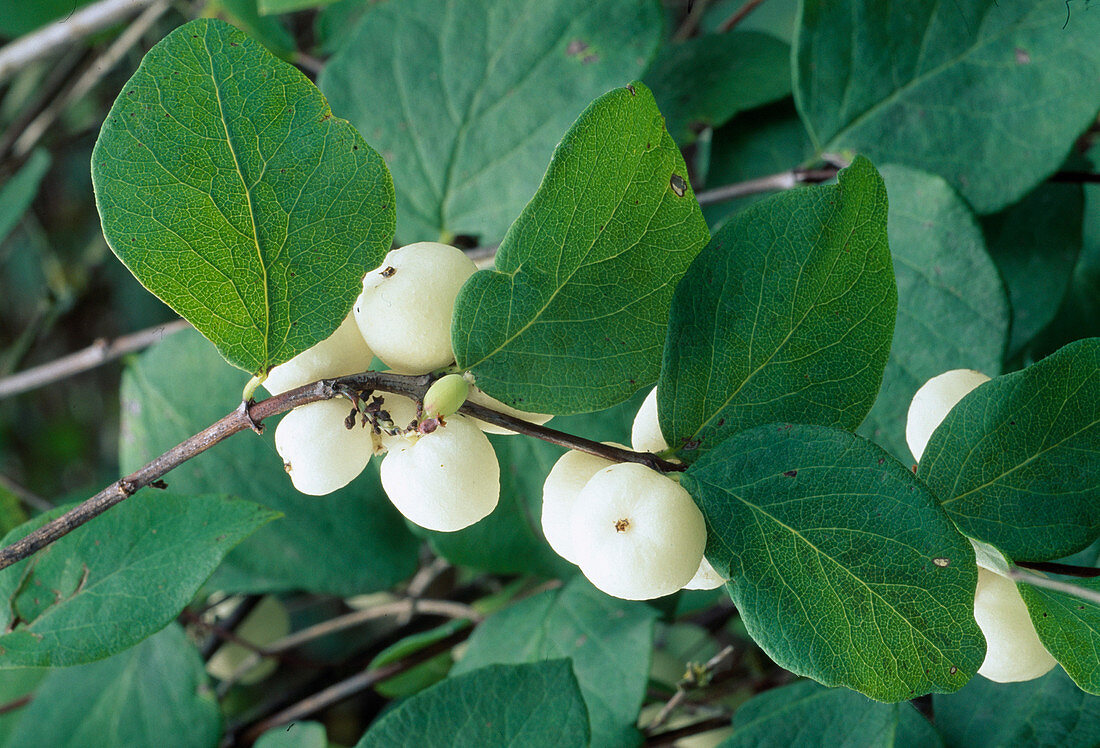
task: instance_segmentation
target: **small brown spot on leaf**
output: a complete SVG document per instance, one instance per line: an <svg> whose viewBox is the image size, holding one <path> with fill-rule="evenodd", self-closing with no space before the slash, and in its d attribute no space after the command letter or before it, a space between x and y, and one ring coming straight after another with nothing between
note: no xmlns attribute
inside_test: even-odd
<svg viewBox="0 0 1100 748"><path fill-rule="evenodd" d="M797 470L789 470L782 473L786 477L796 477L797 473Z"/></svg>
<svg viewBox="0 0 1100 748"><path fill-rule="evenodd" d="M687 184L684 178L677 174L672 174L670 178L670 186L677 196L682 197L684 196L687 188Z"/></svg>
<svg viewBox="0 0 1100 748"><path fill-rule="evenodd" d="M582 54L589 49L589 45L585 42L579 39L570 40L566 50L567 55L572 56L577 56Z"/></svg>
<svg viewBox="0 0 1100 748"><path fill-rule="evenodd" d="M636 96L636 90L632 84L627 84L626 89L630 92L632 96Z"/></svg>
<svg viewBox="0 0 1100 748"><path fill-rule="evenodd" d="M937 557L933 559L933 563L937 566L942 568L950 565L950 559L943 557Z"/></svg>
<svg viewBox="0 0 1100 748"><path fill-rule="evenodd" d="M591 54L593 55L588 55L583 58L582 61L583 64L592 64L599 61L599 56L595 54Z"/></svg>
<svg viewBox="0 0 1100 748"><path fill-rule="evenodd" d="M1015 59L1018 64L1029 64L1031 60L1029 53L1025 50L1021 48L1017 47L1015 50Z"/></svg>
<svg viewBox="0 0 1100 748"><path fill-rule="evenodd" d="M952 675L956 674L958 672L958 668L955 666L951 666L949 669L949 674Z"/></svg>

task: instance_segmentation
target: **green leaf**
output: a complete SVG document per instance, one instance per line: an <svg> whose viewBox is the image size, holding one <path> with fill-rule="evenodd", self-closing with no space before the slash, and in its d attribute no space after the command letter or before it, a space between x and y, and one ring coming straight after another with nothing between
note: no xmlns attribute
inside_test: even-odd
<svg viewBox="0 0 1100 748"><path fill-rule="evenodd" d="M945 517L926 488L907 469L874 444L849 433L828 427L772 424L738 434L704 455L683 475L682 483L700 505L708 524L707 558L720 573L728 573L730 593L750 634L778 665L827 685L844 685L880 701L897 701L933 691L956 691L976 672L984 657L984 641L972 615L977 574L972 547Z"/></svg>
<svg viewBox="0 0 1100 748"><path fill-rule="evenodd" d="M1019 746L1048 746L1062 748L1093 748L1100 743L1100 698L1082 692L1059 667L1042 677L1028 682L1001 684L979 677L975 678L963 689L955 694L933 696L933 707L938 731L950 748L1015 748Z"/></svg>
<svg viewBox="0 0 1100 748"><path fill-rule="evenodd" d="M790 47L769 34L757 32L736 32L722 35L706 35L667 45L661 49L644 78L652 90L670 133L681 146L692 143L701 128L721 126L739 112L781 99L791 92L790 65Z"/></svg>
<svg viewBox="0 0 1100 748"><path fill-rule="evenodd" d="M0 636L0 667L67 666L100 660L132 646L161 629L183 609L233 546L278 515L251 503L219 496L190 496L148 491L134 496L60 539L30 558L0 571L0 630L7 632ZM7 546L61 513L61 509L40 516L8 534L0 544Z"/></svg>
<svg viewBox="0 0 1100 748"><path fill-rule="evenodd" d="M208 13L213 9L219 10L229 21L251 37L262 44L273 53L291 62L296 51L296 43L294 38L279 19L264 17L259 0L211 0L207 8Z"/></svg>
<svg viewBox="0 0 1100 748"><path fill-rule="evenodd" d="M877 0L835 0L804 3L797 44L793 86L799 110L820 150L833 152L851 148L881 162L895 162L941 174L981 213L994 212L1019 199L1060 166L1079 135L1096 116L1100 98L1100 15L1083 6L1037 0L997 3L986 0L914 0L901 4L885 4Z"/></svg>
<svg viewBox="0 0 1100 748"><path fill-rule="evenodd" d="M257 9L260 15L266 15L288 13L296 12L301 10L324 7L336 1L334 0L257 0Z"/></svg>
<svg viewBox="0 0 1100 748"><path fill-rule="evenodd" d="M390 247L394 222L394 193L385 164L346 121L333 118L324 98L300 72L275 58L235 28L217 20L199 19L176 30L151 49L112 107L93 152L92 171L97 203L108 244L139 281L212 340L229 363L255 374L285 361L330 335L346 316L359 292L362 274L377 265Z"/></svg>
<svg viewBox="0 0 1100 748"><path fill-rule="evenodd" d="M10 178L0 186L0 244L16 226L36 196L42 179L48 170L51 162L50 152L42 149L36 149L24 165Z"/></svg>
<svg viewBox="0 0 1100 748"><path fill-rule="evenodd" d="M414 572L418 545L370 472L339 491L320 498L297 493L285 473L273 443L274 422L269 424L263 437L242 433L176 468L166 479L173 490L198 493L216 490L234 494L283 512L284 518L265 527L228 556L210 583L214 588L234 592L260 592L300 589L346 596L388 588ZM123 470L133 470L233 410L240 401L239 374L220 359L212 346L191 330L169 337L145 353L123 374L120 452Z"/></svg>
<svg viewBox="0 0 1100 748"><path fill-rule="evenodd" d="M798 746L802 748L831 748L842 745L860 746L866 748L935 748L943 744L931 724L909 703L881 704L845 688L827 688L811 681L800 681L759 694L736 710L733 722L735 732L722 744L720 748L745 748L772 745Z"/></svg>
<svg viewBox="0 0 1100 748"><path fill-rule="evenodd" d="M403 702L377 721L358 744L358 748L405 746L445 746L479 748L527 747L547 744L550 735L554 745L564 748L583 747L589 745L588 716L569 660L560 660L518 665L493 665L459 676L450 678Z"/></svg>
<svg viewBox="0 0 1100 748"><path fill-rule="evenodd" d="M1015 560L1049 560L1083 549L1100 535L1100 337L1075 342L1028 368L985 383L961 400L932 435L920 461L917 474L928 484L948 514L965 534L991 544Z"/></svg>
<svg viewBox="0 0 1100 748"><path fill-rule="evenodd" d="M860 158L840 173L838 185L792 190L748 208L727 222L692 264L674 295L658 393L658 409L665 438L672 447L685 447L689 460L735 433L765 423L785 421L855 428L864 419L878 392L893 332L897 298L888 245L886 191L878 174L868 160Z"/></svg>
<svg viewBox="0 0 1100 748"><path fill-rule="evenodd" d="M286 726L281 725L271 728L260 736L255 743L255 748L328 748L329 744L324 724L308 721L303 722L295 721Z"/></svg>
<svg viewBox="0 0 1100 748"><path fill-rule="evenodd" d="M1017 582L1017 586L1026 605L1035 628L1043 644L1080 688L1094 695L1100 695L1100 662L1097 657L1100 652L1100 604L1063 592L1036 586L1024 582ZM1084 589L1100 593L1100 578L1064 580Z"/></svg>
<svg viewBox="0 0 1100 748"><path fill-rule="evenodd" d="M707 175L707 187L713 188L773 174L793 168L811 158L814 153L813 145L790 100L785 101L737 116L729 123L713 132ZM730 215L754 203L769 198L768 194L763 193L705 206L703 212L710 226L717 227Z"/></svg>
<svg viewBox="0 0 1100 748"><path fill-rule="evenodd" d="M445 678L451 669L454 661L450 650L446 650L408 669L378 683L374 687L376 692L386 698L392 699L410 696ZM442 640L471 625L470 621L463 619L455 619L431 629L406 636L384 649L369 662L368 669L375 669L410 656Z"/></svg>
<svg viewBox="0 0 1100 748"><path fill-rule="evenodd" d="M915 392L929 379L951 369L972 368L993 376L999 374L1009 326L1009 310L1005 290L996 266L985 250L982 233L965 203L941 177L892 164L881 169L890 201L888 235L898 289L898 318L879 396L859 432L870 437L904 462L912 460L904 435L909 405Z"/></svg>
<svg viewBox="0 0 1100 748"><path fill-rule="evenodd" d="M398 242L405 243L461 234L475 236L483 244L497 243L538 186L541 175L557 141L589 102L609 89L639 77L656 49L662 26L656 1L623 3L616 0L540 0L531 3L506 0L404 0L371 8L326 66L319 83L337 111L349 118L381 150L394 175L399 194Z"/></svg>
<svg viewBox="0 0 1100 748"><path fill-rule="evenodd" d="M639 739L635 725L645 694L653 644L655 611L645 604L621 600L604 595L578 576L559 589L545 592L509 606L483 622L471 636L466 654L454 667L454 674L466 673L491 664L536 662L561 657L569 657L587 707L593 745L604 747L636 745Z"/></svg>
<svg viewBox="0 0 1100 748"><path fill-rule="evenodd" d="M508 232L496 256L496 270L479 271L466 282L455 303L451 337L459 367L473 371L479 387L499 399L527 411L563 414L598 410L618 403L656 379L672 290L709 235L688 181L683 158L666 130L651 93L643 84L635 83L600 97L584 112L560 143L538 192Z"/></svg>
<svg viewBox="0 0 1100 748"><path fill-rule="evenodd" d="M221 733L221 715L207 680L202 660L181 627L172 622L169 627L135 647L100 662L51 671L35 694L33 701L22 710L22 717L5 746L12 748L31 746L50 746L54 748L85 748L89 746L158 746L162 748L187 748L216 745Z"/></svg>
<svg viewBox="0 0 1100 748"><path fill-rule="evenodd" d="M1068 290L1082 242L1084 195L1081 185L1065 184L1044 184L1029 194L1020 202L995 215L984 217L982 223L990 253L1004 276L1012 311L1012 327L1008 356L1016 355L1044 328L1053 320Z"/></svg>
<svg viewBox="0 0 1100 748"><path fill-rule="evenodd" d="M88 4L92 0L40 0L30 3L19 0L0 0L0 35L11 38L21 36L42 26L49 22L69 15L82 6Z"/></svg>

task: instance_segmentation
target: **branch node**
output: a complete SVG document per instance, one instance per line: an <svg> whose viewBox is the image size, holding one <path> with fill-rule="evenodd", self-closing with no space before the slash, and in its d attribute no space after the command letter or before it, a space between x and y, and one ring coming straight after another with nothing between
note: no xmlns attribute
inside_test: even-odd
<svg viewBox="0 0 1100 748"><path fill-rule="evenodd" d="M264 424L256 420L251 413L250 408L256 404L254 399L250 398L241 402L237 409L238 413L244 416L247 420L251 429L257 434L263 434L264 430Z"/></svg>

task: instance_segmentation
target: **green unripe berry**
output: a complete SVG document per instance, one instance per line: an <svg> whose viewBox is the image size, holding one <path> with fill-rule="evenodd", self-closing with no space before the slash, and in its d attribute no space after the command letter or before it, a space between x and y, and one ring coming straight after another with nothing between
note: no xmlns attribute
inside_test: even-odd
<svg viewBox="0 0 1100 748"><path fill-rule="evenodd" d="M428 389L423 401L425 415L434 418L445 418L457 412L466 400L469 393L469 384L461 374L448 374L434 382Z"/></svg>

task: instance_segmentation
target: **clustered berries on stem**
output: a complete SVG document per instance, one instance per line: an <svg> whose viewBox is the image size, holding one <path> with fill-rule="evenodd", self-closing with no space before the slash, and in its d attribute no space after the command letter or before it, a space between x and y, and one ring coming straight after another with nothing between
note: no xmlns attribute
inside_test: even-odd
<svg viewBox="0 0 1100 748"><path fill-rule="evenodd" d="M978 574L974 604L975 619L985 638L987 646L986 656L977 673L995 682L1012 682L1030 680L1042 676L1054 667L1057 662L1041 642L1015 581L1006 575L1007 563L1000 569L983 554L977 554ZM919 462L932 435L954 407L969 393L991 379L983 373L967 369L958 369L945 372L927 381L914 395L907 416L906 439L914 458Z"/></svg>
<svg viewBox="0 0 1100 748"><path fill-rule="evenodd" d="M511 435L512 431L457 413L466 400L535 424L544 424L552 416L518 411L475 388L469 375L449 373L434 381L421 402L393 393L374 394L369 400L336 398L301 406L285 416L276 429L276 446L295 487L304 494L323 495L347 485L364 469L372 456L384 454L380 469L382 487L396 508L410 521L433 531L457 531L482 519L495 509L500 493L499 464L485 432ZM654 598L684 588L711 589L725 582L703 557L707 531L700 509L676 480L641 464L616 462L573 450L560 459L546 480L542 516L544 531L552 548L574 564L599 588L611 595L632 599ZM440 243L422 242L392 250L378 268L366 274L353 310L333 335L289 361L272 369L264 383L274 395L321 378L335 378L368 370L375 356L396 373L414 375L443 372L454 364L450 333L453 306L460 289L477 268L460 250ZM658 425L655 389L637 415L632 436L634 450L664 453L668 448Z"/></svg>

